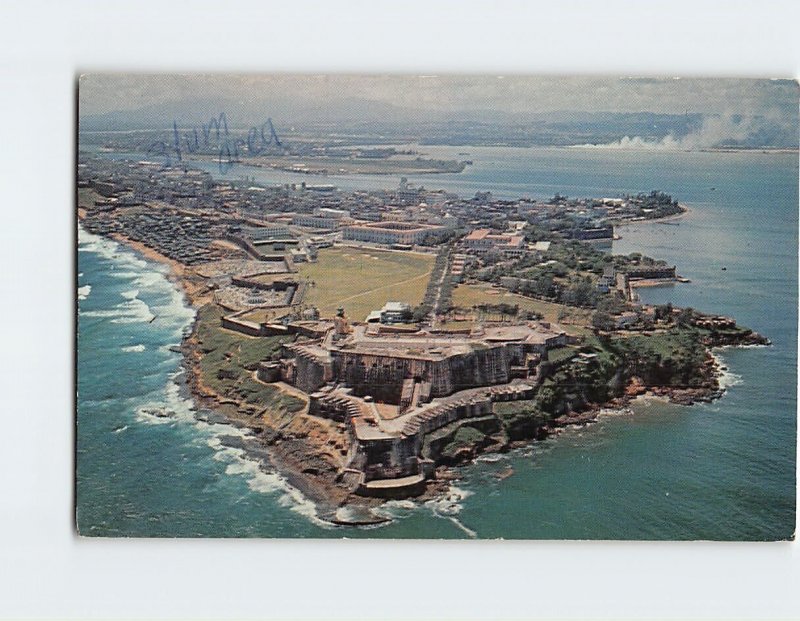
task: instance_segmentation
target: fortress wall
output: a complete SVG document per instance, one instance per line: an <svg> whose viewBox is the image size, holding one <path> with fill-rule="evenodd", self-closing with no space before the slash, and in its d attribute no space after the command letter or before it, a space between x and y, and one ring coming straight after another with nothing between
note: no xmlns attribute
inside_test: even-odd
<svg viewBox="0 0 800 621"><path fill-rule="evenodd" d="M420 445L417 437L400 438L386 440L366 441L356 443L359 447L356 453L356 459L349 465L354 468L358 463L365 476L365 481L387 478L395 478L413 475L420 473L419 459Z"/></svg>
<svg viewBox="0 0 800 621"><path fill-rule="evenodd" d="M627 275L629 279L672 279L676 278L676 267L674 266L669 267L663 266L638 266L627 269Z"/></svg>
<svg viewBox="0 0 800 621"><path fill-rule="evenodd" d="M237 245L249 254L254 258L259 260L262 259L262 253L248 240L235 235L226 234L221 237L227 241L229 241Z"/></svg>
<svg viewBox="0 0 800 621"><path fill-rule="evenodd" d="M222 326L224 328L242 333L251 336L261 336L262 332L260 324L239 319L232 316L223 316L221 320Z"/></svg>
<svg viewBox="0 0 800 621"><path fill-rule="evenodd" d="M365 481L422 474L430 478L435 464L423 458L422 448L426 435L463 420L487 433L495 433L500 427L493 410L493 402L532 398L536 386L525 384L508 386L495 386L476 396L457 398L453 397L412 417L404 426L401 437L367 441L357 439L350 429L350 451L348 457L348 467L363 472ZM433 440L441 444L446 441L444 437Z"/></svg>
<svg viewBox="0 0 800 621"><path fill-rule="evenodd" d="M428 376L430 362L392 356L366 355L358 353L341 351L334 353L333 375L336 380L353 388L354 394L359 396L370 395L378 401L397 404L401 398L403 382L407 377L418 377L423 378Z"/></svg>
<svg viewBox="0 0 800 621"><path fill-rule="evenodd" d="M260 362L257 369L257 378L262 381L269 383L276 382L281 379L281 365L276 362Z"/></svg>
<svg viewBox="0 0 800 621"><path fill-rule="evenodd" d="M330 380L331 373L330 364L302 350L297 352L295 359L295 370L294 385L301 390L307 393L314 392Z"/></svg>
<svg viewBox="0 0 800 621"><path fill-rule="evenodd" d="M522 363L524 358L520 344L489 347L439 360L424 360L388 355L383 356L344 351L333 352L333 376L336 380L350 386L358 396L370 395L378 401L396 404L400 403L404 379L417 378L430 384L429 396L433 398L446 396L456 391L474 387L509 382L512 362Z"/></svg>
<svg viewBox="0 0 800 621"><path fill-rule="evenodd" d="M433 396L444 396L455 391L475 387L508 382L510 378L511 356L504 345L485 349L480 349L468 354L448 358L450 381L449 392L439 393L435 381Z"/></svg>
<svg viewBox="0 0 800 621"><path fill-rule="evenodd" d="M307 289L307 281L301 281L292 292L292 296L287 300L287 305L298 305L302 303L305 297Z"/></svg>

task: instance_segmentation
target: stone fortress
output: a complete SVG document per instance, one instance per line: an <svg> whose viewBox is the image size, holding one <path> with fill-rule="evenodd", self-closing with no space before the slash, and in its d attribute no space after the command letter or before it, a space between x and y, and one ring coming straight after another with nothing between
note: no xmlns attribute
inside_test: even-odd
<svg viewBox="0 0 800 621"><path fill-rule="evenodd" d="M422 492L426 479L433 476L435 463L426 450L431 440L466 423L483 425L490 433L499 429L492 405L494 401L531 398L538 385L540 364L550 348L565 346L570 336L546 322L531 322L515 325L482 326L460 333L431 333L376 324L351 325L341 309L332 322L320 322L311 338L284 346L281 360L261 363L257 375L264 381L285 381L309 395L309 414L332 419L345 428L349 442L342 480L359 494L386 497L398 497Z"/></svg>

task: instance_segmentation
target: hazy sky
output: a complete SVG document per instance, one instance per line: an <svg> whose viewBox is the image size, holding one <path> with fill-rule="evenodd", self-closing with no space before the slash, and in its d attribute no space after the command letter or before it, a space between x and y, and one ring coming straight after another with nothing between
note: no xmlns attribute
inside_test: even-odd
<svg viewBox="0 0 800 621"><path fill-rule="evenodd" d="M558 110L673 113L694 112L718 114L765 115L776 120L793 118L797 114L798 86L795 81L779 80L637 78L485 76L454 75L440 76L377 75L371 76L329 75L248 75L200 74L176 75L92 74L81 78L79 93L81 115L136 109L155 104L196 99L220 99L262 103L295 101L308 105L330 103L350 98L394 104L406 108L429 110L492 110L521 113L549 112Z"/></svg>

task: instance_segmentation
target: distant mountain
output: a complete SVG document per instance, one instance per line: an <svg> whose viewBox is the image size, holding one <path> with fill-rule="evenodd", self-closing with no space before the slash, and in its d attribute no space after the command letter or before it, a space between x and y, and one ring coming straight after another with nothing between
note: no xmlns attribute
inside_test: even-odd
<svg viewBox="0 0 800 621"><path fill-rule="evenodd" d="M246 130L271 118L279 135L289 132L326 138L333 134L343 137L382 136L380 142L413 141L429 144L503 144L520 146L592 144L601 145L618 143L644 145L685 145L689 148L732 146L756 148L797 146L797 128L759 117L744 119L737 117L724 118L694 113L682 114L565 111L541 113L515 113L492 110L422 110L354 97L337 98L331 101L304 101L278 93L238 99L222 97L175 101L150 105L139 109L80 116L80 131L168 130L175 121L180 129L199 128L224 112L231 130Z"/></svg>

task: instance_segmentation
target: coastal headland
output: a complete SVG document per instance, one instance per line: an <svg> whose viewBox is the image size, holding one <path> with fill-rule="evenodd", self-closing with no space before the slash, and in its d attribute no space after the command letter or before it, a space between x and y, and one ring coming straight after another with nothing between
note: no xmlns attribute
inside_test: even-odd
<svg viewBox="0 0 800 621"><path fill-rule="evenodd" d="M572 425L590 424L605 408L624 408L634 399L651 395L685 405L721 397L720 366L711 353L714 347L769 344L769 340L726 317L673 307L641 305L635 290L638 286L680 282L675 267L642 255L612 256L595 245L611 237L618 222L659 221L681 215L686 208L661 193L579 201L557 196L548 203L500 201L481 195L466 201L406 186L344 213L353 198L284 187L280 192L217 183L190 171L169 171L153 184L172 183L170 196L149 196L147 190L88 161L79 179L78 215L83 227L126 243L149 259L163 263L197 312L193 328L182 344L187 387L210 422L223 421L251 430L250 437L228 439L268 469L276 470L317 505L320 518L339 524L368 524L386 519L371 511L389 498L430 498L442 493L458 473L452 468L485 453L508 451ZM508 229L499 231L494 223L504 210ZM382 214L380 222L357 217L370 211ZM585 210L597 212L596 221L585 225ZM128 179L142 170L128 164Z"/></svg>

